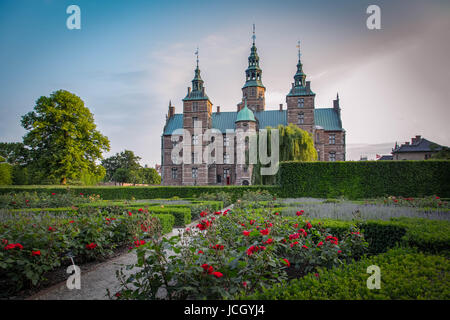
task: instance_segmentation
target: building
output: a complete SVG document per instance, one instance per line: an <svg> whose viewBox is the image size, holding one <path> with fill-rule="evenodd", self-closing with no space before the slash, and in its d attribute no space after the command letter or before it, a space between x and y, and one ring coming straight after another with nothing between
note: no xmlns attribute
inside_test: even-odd
<svg viewBox="0 0 450 320"><path fill-rule="evenodd" d="M393 160L426 160L430 158L435 153L442 150L442 146L438 144L421 137L420 135L416 135L415 138L411 138L411 142L406 142L400 146L396 143L392 151Z"/></svg>
<svg viewBox="0 0 450 320"><path fill-rule="evenodd" d="M251 184L252 166L235 164L230 160L233 159L236 141L225 136L227 130L241 129L245 131L257 131L261 128L271 127L275 128L279 125L294 124L310 133L314 139L319 161L345 161L345 131L342 126L339 96L333 102L332 108L315 108L315 94L311 89L311 82L306 80L306 75L303 71L303 65L301 61L300 46L298 45L298 59L297 68L291 88L286 97L287 108L283 110L283 103L276 109L266 110L265 97L266 89L262 81L262 70L260 66L260 60L255 43L255 35L253 31L253 41L248 59L248 67L245 71L245 82L242 88L242 99L237 105L236 111L230 112L221 110L219 105L214 113L212 100L207 96L198 63L198 51L197 55L197 64L192 82L192 87L188 87L187 94L183 100L183 112L177 114L173 105L169 103L168 112L161 140L162 172L162 185L246 185ZM223 159L220 164L194 163L198 156L198 152L192 152L192 161L176 164L172 158L172 150L177 144L171 141L173 133L178 129L185 129L189 131L192 137L190 144L193 150L200 145L202 153L207 144L194 132L197 127L201 127L201 136L208 129L215 128L223 134L223 144L224 148ZM183 155L184 159L190 155Z"/></svg>

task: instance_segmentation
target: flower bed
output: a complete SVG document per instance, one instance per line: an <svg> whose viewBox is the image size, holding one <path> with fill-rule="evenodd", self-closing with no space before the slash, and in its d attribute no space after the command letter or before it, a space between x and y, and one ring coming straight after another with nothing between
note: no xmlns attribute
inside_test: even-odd
<svg viewBox="0 0 450 320"><path fill-rule="evenodd" d="M365 251L367 246L363 236L355 226L348 228L347 233L340 238L334 236L321 226L316 227L306 221L299 215L295 223L269 210L262 212L251 212L246 210L226 211L223 215L219 212L201 214L203 219L196 228L187 230L182 236L169 239L159 239L154 237L146 244L137 248L139 272L131 276L127 276L121 271L118 276L123 289L115 296L121 299L156 299L160 298L177 299L207 299L230 298L242 290L252 292L262 287L277 283L290 277L301 276L320 267L331 267L340 265L355 258L359 258ZM160 288L167 290L167 295L161 297Z"/></svg>
<svg viewBox="0 0 450 320"><path fill-rule="evenodd" d="M67 252L73 254L77 264L89 261L107 258L117 246L130 245L135 241L163 232L168 232L172 230L174 219L172 215L152 215L147 213L133 214L111 214L105 211L95 215L85 215L71 212L54 214L50 213L19 213L3 212L0 217L0 284L2 295L8 295L21 289L38 286L45 278L46 273L69 262Z"/></svg>

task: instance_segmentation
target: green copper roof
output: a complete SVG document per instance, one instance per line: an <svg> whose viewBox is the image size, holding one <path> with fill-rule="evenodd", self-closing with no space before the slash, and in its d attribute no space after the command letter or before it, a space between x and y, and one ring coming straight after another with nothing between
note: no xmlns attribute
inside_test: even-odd
<svg viewBox="0 0 450 320"><path fill-rule="evenodd" d="M256 86L265 88L264 85L263 85L261 80L251 80L247 81L244 85L243 88L250 87L254 87Z"/></svg>
<svg viewBox="0 0 450 320"><path fill-rule="evenodd" d="M245 102L245 106L238 112L236 122L241 121L252 121L256 122L256 120L253 111L248 108L246 103Z"/></svg>
<svg viewBox="0 0 450 320"><path fill-rule="evenodd" d="M315 95L315 93L309 88L301 86L297 86L293 88L292 88L287 96L306 96Z"/></svg>
<svg viewBox="0 0 450 320"><path fill-rule="evenodd" d="M321 108L314 110L315 120L315 124L321 127L326 131L342 131L342 125L338 113L332 108ZM279 125L287 125L287 110L278 111L280 110L267 110L265 111L253 112L260 128L270 127L275 128ZM212 113L212 127L217 129L224 133L225 133L227 129L235 130L235 123L237 119L238 112L220 112L218 113ZM173 134L174 130L183 128L183 114L176 114L168 120L164 130L164 135L168 135Z"/></svg>
<svg viewBox="0 0 450 320"><path fill-rule="evenodd" d="M341 131L342 129L342 124L338 114L335 109L331 108L322 108L318 109L314 110L315 121L315 125L318 126L322 127L325 131Z"/></svg>

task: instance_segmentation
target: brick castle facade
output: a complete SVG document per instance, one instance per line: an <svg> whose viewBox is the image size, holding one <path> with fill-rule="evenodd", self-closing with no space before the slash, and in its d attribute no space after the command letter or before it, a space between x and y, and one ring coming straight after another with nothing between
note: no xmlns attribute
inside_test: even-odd
<svg viewBox="0 0 450 320"><path fill-rule="evenodd" d="M266 110L265 99L265 88L262 82L262 71L259 65L259 58L255 44L255 35L248 60L248 67L245 72L245 83L242 89L242 100L238 103L236 112L221 111L219 105L214 113L211 99L206 95L204 83L201 77L197 59L197 65L192 83L192 87L188 87L187 95L183 100L183 113L175 114L175 108L170 102L161 141L161 153L162 161L161 176L163 185L246 185L251 184L252 176L252 165L235 164L236 150L236 141L225 136L227 130L241 129L245 131L257 131L261 128L271 127L275 128L279 125L295 124L312 135L318 155L318 161L345 161L345 131L342 126L339 96L333 102L333 108L315 108L315 94L311 89L310 81L306 81L306 75L303 71L300 50L294 81L290 90L286 97L286 111L281 103L276 110ZM207 129L217 129L223 136L223 162L219 164L196 163L195 159L204 151L208 143L202 137ZM192 159L178 164L172 158L172 151L178 142L172 142L172 136L177 129L189 130L192 140L178 143L189 143L192 151L190 155L181 155L186 159Z"/></svg>

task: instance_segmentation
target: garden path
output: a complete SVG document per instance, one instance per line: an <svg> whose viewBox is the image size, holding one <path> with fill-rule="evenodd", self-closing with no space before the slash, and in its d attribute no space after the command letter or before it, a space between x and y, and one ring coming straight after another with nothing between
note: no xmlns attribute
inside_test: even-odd
<svg viewBox="0 0 450 320"><path fill-rule="evenodd" d="M99 264L89 271L81 272L81 289L68 289L65 281L45 289L27 298L27 300L105 300L109 299L106 294L106 290L109 289L111 294L115 294L119 289L120 285L116 276L116 271L125 265L136 264L136 255L133 251L119 256L105 262ZM166 234L165 237L171 237L179 234L185 228L174 228L171 233ZM186 227L194 227L199 221L194 221ZM131 274L133 270L127 270L124 268L124 274ZM222 209L222 212L231 207L232 206Z"/></svg>

